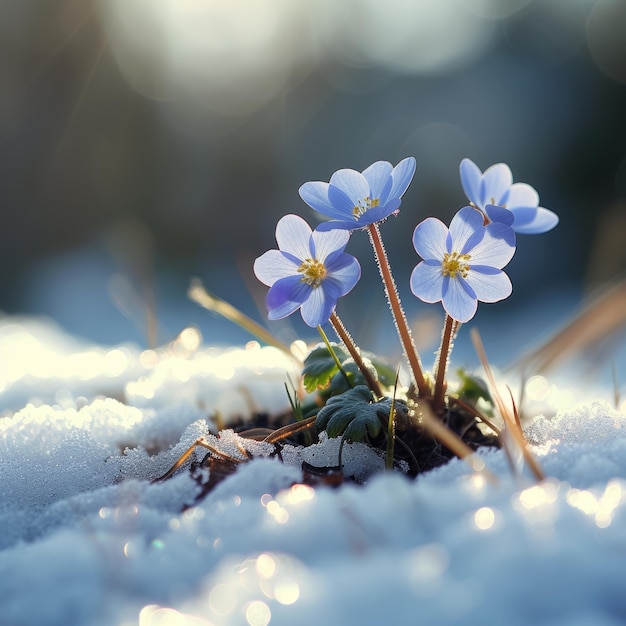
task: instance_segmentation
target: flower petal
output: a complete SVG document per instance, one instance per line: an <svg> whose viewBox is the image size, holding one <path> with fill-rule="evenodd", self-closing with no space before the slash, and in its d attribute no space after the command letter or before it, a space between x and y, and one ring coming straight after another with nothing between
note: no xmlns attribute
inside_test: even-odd
<svg viewBox="0 0 626 626"><path fill-rule="evenodd" d="M478 300L484 302L493 303L504 299L511 295L512 291L512 285L510 280L506 273L501 270L495 270L490 268L484 273L480 271L481 268L472 267L466 279L467 283L471 286L475 293Z"/></svg>
<svg viewBox="0 0 626 626"><path fill-rule="evenodd" d="M480 233L483 226L484 218L481 212L471 207L467 206L459 210L452 219L450 225L450 233L452 240L452 247L454 251L460 251L464 249L469 238L476 233Z"/></svg>
<svg viewBox="0 0 626 626"><path fill-rule="evenodd" d="M304 183L299 190L299 194L303 201L315 210L322 214L332 218L338 218L345 217L343 213L335 208L330 201L328 193L329 185L328 183L317 181Z"/></svg>
<svg viewBox="0 0 626 626"><path fill-rule="evenodd" d="M471 251L470 267L477 266L487 266L499 269L503 268L512 258L516 249L511 243L514 234L511 228L503 224L493 222L485 228L485 234L481 241Z"/></svg>
<svg viewBox="0 0 626 626"><path fill-rule="evenodd" d="M520 234L538 234L546 232L555 227L559 222L559 217L551 211L542 207L538 207L532 211L526 208L518 209L514 211L514 218L513 229Z"/></svg>
<svg viewBox="0 0 626 626"><path fill-rule="evenodd" d="M445 310L451 317L459 322L464 323L468 321L475 315L477 308L477 299L468 293L468 287L471 292L471 287L462 279L456 278L447 280L447 288L443 297L443 305Z"/></svg>
<svg viewBox="0 0 626 626"><path fill-rule="evenodd" d="M512 225L515 218L511 210L490 204L487 204L484 209L485 213L492 222L502 223L508 226Z"/></svg>
<svg viewBox="0 0 626 626"><path fill-rule="evenodd" d="M309 297L312 287L301 281L299 276L290 276L277 281L270 289L266 298L266 303L268 310L268 319L272 320L281 319L289 315L299 308Z"/></svg>
<svg viewBox="0 0 626 626"><path fill-rule="evenodd" d="M333 219L325 222L320 223L316 228L316 231L321 232L325 232L333 230L344 230L351 231L362 228L367 224L362 225L353 219L347 220L337 220Z"/></svg>
<svg viewBox="0 0 626 626"><path fill-rule="evenodd" d="M431 303L439 302L443 296L443 276L440 265L431 265L425 262L421 262L413 269L410 279L410 287L413 294L424 302Z"/></svg>
<svg viewBox="0 0 626 626"><path fill-rule="evenodd" d="M312 255L311 244L311 238L312 232L310 227L305 220L296 215L288 214L280 219L276 228L276 239L281 251L291 254L297 259L302 260L308 258Z"/></svg>
<svg viewBox="0 0 626 626"><path fill-rule="evenodd" d="M368 225L382 221L397 211L401 203L400 199L395 198L389 200L386 204L370 209L363 214L354 224L353 228L362 228Z"/></svg>
<svg viewBox="0 0 626 626"><path fill-rule="evenodd" d="M332 255L343 252L350 238L350 233L345 230L339 230L335 229L329 230L320 230L316 228L312 235L313 241L313 253L315 258L320 262L325 263L327 258Z"/></svg>
<svg viewBox="0 0 626 626"><path fill-rule="evenodd" d="M362 174L369 184L369 194L371 199L379 199L384 202L389 195L393 182L391 175L393 169L391 163L384 161L377 161L364 170Z"/></svg>
<svg viewBox="0 0 626 626"><path fill-rule="evenodd" d="M485 204L494 204L499 206L503 206L507 203L509 191L513 181L511 171L508 165L504 163L499 163L491 166L485 171L482 177L480 196L481 194L482 209Z"/></svg>
<svg viewBox="0 0 626 626"><path fill-rule="evenodd" d="M361 173L351 169L341 169L334 173L330 179L329 194L329 199L336 208L340 208L337 205L333 196L333 187L342 191L347 197L351 203L350 210L364 200L365 198L370 196L370 187L368 182L365 177Z"/></svg>
<svg viewBox="0 0 626 626"><path fill-rule="evenodd" d="M481 170L477 167L475 163L468 158L461 160L460 169L461 183L468 200L477 206L482 209L480 196Z"/></svg>
<svg viewBox="0 0 626 626"><path fill-rule="evenodd" d="M323 282L324 289L328 284L332 284L336 290L336 297L340 297L346 295L356 284L360 278L361 274L361 268L357 259L349 254L343 253L337 257L326 266L327 274Z"/></svg>
<svg viewBox="0 0 626 626"><path fill-rule="evenodd" d="M406 191L412 180L416 169L416 161L414 157L407 157L397 164L391 173L393 183L388 195L387 198L401 198Z"/></svg>
<svg viewBox="0 0 626 626"><path fill-rule="evenodd" d="M253 268L255 274L259 281L271 287L277 281L288 276L296 274L299 264L291 258L280 251L275 249L268 251L255 260Z"/></svg>
<svg viewBox="0 0 626 626"><path fill-rule="evenodd" d="M442 261L446 252L448 252L446 245L446 240L448 233L448 228L443 222L436 218L431 217L424 220L416 226L413 235L413 244L417 254L425 260L432 259Z"/></svg>
<svg viewBox="0 0 626 626"><path fill-rule="evenodd" d="M301 307L301 315L306 324L311 327L316 327L327 322L336 305L336 298L332 297L322 286L311 289L311 293Z"/></svg>
<svg viewBox="0 0 626 626"><path fill-rule="evenodd" d="M511 210L517 207L537 207L539 204L539 195L533 187L525 183L516 183L511 186L507 203L507 208Z"/></svg>

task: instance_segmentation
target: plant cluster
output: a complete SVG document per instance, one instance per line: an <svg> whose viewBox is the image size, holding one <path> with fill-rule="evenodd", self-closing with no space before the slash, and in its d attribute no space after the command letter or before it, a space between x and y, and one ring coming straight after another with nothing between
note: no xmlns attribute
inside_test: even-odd
<svg viewBox="0 0 626 626"><path fill-rule="evenodd" d="M483 172L467 158L460 163L461 184L469 202L456 213L449 226L433 216L416 225L411 242L420 260L412 271L409 287L413 295L426 303L442 303L445 313L441 344L433 372L425 372L409 328L383 242L379 225L400 211L401 200L413 178L417 162L410 156L393 167L390 162L378 161L361 172L343 168L332 175L329 182L306 182L298 192L306 204L328 219L313 229L300 216L289 214L279 220L276 230L277 249L268 250L254 262L254 273L269 289L266 300L269 320L282 319L299 310L305 324L318 329L325 343L313 349L304 362L303 381L307 392L317 391L323 406L315 409L315 426L332 437L340 436L349 441L365 441L386 449L388 465L403 458L416 472L424 469L424 454L432 460L435 439L444 458L449 451L463 457L480 445L492 445L497 430L478 409L476 399L490 396L480 381L464 375L456 394L448 391L447 368L454 339L461 325L473 319L479 302L494 303L507 298L512 292L511 280L503 270L515 253L517 235L546 233L558 224L558 216L539 205L539 194L527 183L514 183L510 168L504 162L493 165ZM399 390L393 371L358 348L335 310L339 298L348 294L361 278L360 261L345 251L353 232L366 230L372 245L386 296L410 374L409 384ZM323 327L330 323L340 343L329 343Z"/></svg>

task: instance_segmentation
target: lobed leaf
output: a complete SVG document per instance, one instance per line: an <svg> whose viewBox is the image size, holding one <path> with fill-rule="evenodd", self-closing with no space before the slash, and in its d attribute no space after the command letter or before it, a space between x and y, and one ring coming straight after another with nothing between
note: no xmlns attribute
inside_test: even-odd
<svg viewBox="0 0 626 626"><path fill-rule="evenodd" d="M345 436L347 440L356 442L361 441L368 435L375 438L380 432L382 425L381 416L384 420L388 414L391 400L387 399L379 402L373 402L373 395L366 385L359 385L341 394L331 397L323 408L319 411L316 421L317 430L326 430L329 437Z"/></svg>
<svg viewBox="0 0 626 626"><path fill-rule="evenodd" d="M322 345L315 348L309 353L305 359L302 373L305 390L310 393L321 389L325 389L329 384L332 377L339 371L335 361L326 346ZM336 344L331 344L336 355L340 362L344 362L349 357L348 353Z"/></svg>

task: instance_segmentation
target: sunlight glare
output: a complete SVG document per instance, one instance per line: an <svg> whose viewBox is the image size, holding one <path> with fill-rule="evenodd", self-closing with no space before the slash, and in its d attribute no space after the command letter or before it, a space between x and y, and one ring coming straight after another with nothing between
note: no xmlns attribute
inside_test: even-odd
<svg viewBox="0 0 626 626"><path fill-rule="evenodd" d="M300 596L300 586L296 581L288 577L284 577L277 581L274 587L274 596L279 603L285 605L290 605L296 603Z"/></svg>
<svg viewBox="0 0 626 626"><path fill-rule="evenodd" d="M271 578L274 574L276 570L276 563L274 559L270 554L265 553L257 557L256 563L255 567L258 575L262 578Z"/></svg>
<svg viewBox="0 0 626 626"><path fill-rule="evenodd" d="M221 583L215 586L210 592L208 598L209 607L214 614L221 616L228 616L235 610L236 606L237 598L235 590L231 586Z"/></svg>
<svg viewBox="0 0 626 626"><path fill-rule="evenodd" d="M138 626L211 626L211 623L198 616L184 614L172 608L155 605L147 605L142 608L139 614Z"/></svg>
<svg viewBox="0 0 626 626"><path fill-rule="evenodd" d="M480 530L487 530L491 529L494 524L495 520L495 514L494 510L489 507L481 507L475 512L474 517L474 523L476 527Z"/></svg>
<svg viewBox="0 0 626 626"><path fill-rule="evenodd" d="M251 113L277 94L284 86L293 64L306 54L305 38L297 35L303 20L303 7L288 0L162 0L156 3L149 0L113 0L102 4L102 14L119 67L129 84L142 95L157 100L197 99L202 106L229 117Z"/></svg>
<svg viewBox="0 0 626 626"><path fill-rule="evenodd" d="M262 601L256 600L249 603L245 611L246 619L249 625L250 626L267 626L271 619L271 611L267 604Z"/></svg>
<svg viewBox="0 0 626 626"><path fill-rule="evenodd" d="M437 0L388 0L382 3L377 0L353 0L336 5L336 11L332 19L340 18L343 22L336 45L344 47L344 53L359 63L367 61L398 71L421 73L444 73L469 63L490 47L495 31L493 23L457 7L457 3L448 3Z"/></svg>
<svg viewBox="0 0 626 626"><path fill-rule="evenodd" d="M293 505L313 500L315 497L315 490L311 486L304 484L295 484L287 491L280 494L282 501L288 504Z"/></svg>

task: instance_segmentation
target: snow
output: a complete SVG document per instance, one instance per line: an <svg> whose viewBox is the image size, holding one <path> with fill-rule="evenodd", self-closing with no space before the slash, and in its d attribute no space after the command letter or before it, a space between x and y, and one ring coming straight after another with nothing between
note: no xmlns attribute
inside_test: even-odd
<svg viewBox="0 0 626 626"><path fill-rule="evenodd" d="M9 626L47 625L142 626L222 625L471 624L617 625L626 620L623 584L626 568L626 417L598 395L529 421L526 431L548 479L537 485L527 473L514 477L502 451L484 451L481 456L498 481L491 485L458 459L411 482L403 474L382 472L382 460L363 444L344 445L344 473L358 473L363 485L346 483L337 488L302 485L302 459L319 466L337 464L338 440L325 440L305 450L286 445L281 463L268 445L242 440L227 428L233 419L255 412L279 413L289 408L284 385L289 375L294 381L299 368L287 355L257 345L219 350L203 347L191 331L160 351L142 351L132 346L88 346L45 321L22 318L0 319L0 475L0 623ZM186 467L164 482L151 483L200 437L238 459L242 445L254 455L197 502L201 487ZM210 434L218 423L225 429L219 439ZM199 447L192 456L199 461L207 452ZM564 391L571 400L581 388Z"/></svg>

